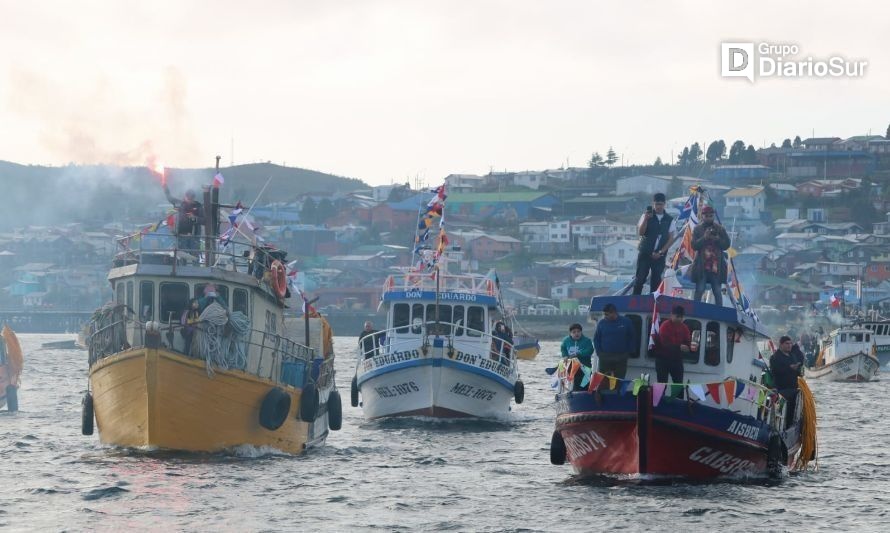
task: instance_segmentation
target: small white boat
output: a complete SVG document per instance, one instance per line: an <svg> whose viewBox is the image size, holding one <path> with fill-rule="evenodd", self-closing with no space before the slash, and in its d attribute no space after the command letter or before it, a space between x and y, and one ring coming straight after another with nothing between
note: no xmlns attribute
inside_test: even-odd
<svg viewBox="0 0 890 533"><path fill-rule="evenodd" d="M882 367L890 362L890 320L878 320L876 321L864 321L859 325L873 332L876 345L876 354Z"/></svg>
<svg viewBox="0 0 890 533"><path fill-rule="evenodd" d="M806 373L808 378L824 378L834 381L845 381L860 382L869 381L875 378L878 372L880 364L876 356L876 346L874 333L867 329L858 327L834 329L826 338L821 339L819 353L814 367L807 369Z"/></svg>

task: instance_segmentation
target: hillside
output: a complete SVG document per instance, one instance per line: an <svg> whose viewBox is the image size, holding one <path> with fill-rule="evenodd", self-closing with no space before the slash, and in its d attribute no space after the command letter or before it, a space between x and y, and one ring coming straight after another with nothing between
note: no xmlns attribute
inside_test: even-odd
<svg viewBox="0 0 890 533"><path fill-rule="evenodd" d="M160 183L160 178L143 167L79 166L50 167L18 164L0 160L0 190L6 209L0 210L0 231L26 225L45 225L79 221L106 222L143 218L166 201ZM320 172L265 163L221 168L225 180L220 196L223 203L233 203L239 200L248 205L254 202L267 180L272 179L259 201L260 205L272 202L292 200L302 193L313 191L349 191L368 187L361 180L330 175ZM167 169L168 186L175 197L180 197L188 187L200 192L201 184L211 184L214 168L197 169Z"/></svg>

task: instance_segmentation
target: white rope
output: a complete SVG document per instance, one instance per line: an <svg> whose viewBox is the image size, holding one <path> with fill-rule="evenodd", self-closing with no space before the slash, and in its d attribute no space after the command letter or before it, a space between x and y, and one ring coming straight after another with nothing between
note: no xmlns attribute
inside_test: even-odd
<svg viewBox="0 0 890 533"><path fill-rule="evenodd" d="M213 377L213 365L224 370L229 368L225 353L222 349L224 329L229 320L227 310L214 301L199 316L198 341L199 356L204 358L208 376Z"/></svg>
<svg viewBox="0 0 890 533"><path fill-rule="evenodd" d="M232 333L225 338L227 359L229 367L244 370L247 365L247 342L249 338L250 330L250 322L247 316L243 313L239 311L232 313L229 317L229 323Z"/></svg>

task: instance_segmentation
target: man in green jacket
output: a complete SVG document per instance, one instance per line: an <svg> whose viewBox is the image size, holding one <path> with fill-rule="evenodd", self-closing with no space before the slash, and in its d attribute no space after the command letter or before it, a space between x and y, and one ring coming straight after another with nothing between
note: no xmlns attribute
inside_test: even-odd
<svg viewBox="0 0 890 533"><path fill-rule="evenodd" d="M582 325L575 323L569 327L569 334L562 342L560 350L563 358L577 358L585 366L590 367L593 351L593 344L590 339L582 334ZM579 372L575 375L574 387L576 391L581 389L580 383L583 379L583 374Z"/></svg>

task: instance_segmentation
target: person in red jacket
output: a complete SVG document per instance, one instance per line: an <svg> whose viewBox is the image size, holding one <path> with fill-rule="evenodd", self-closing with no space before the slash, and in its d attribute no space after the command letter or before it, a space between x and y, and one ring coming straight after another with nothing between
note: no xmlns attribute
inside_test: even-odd
<svg viewBox="0 0 890 533"><path fill-rule="evenodd" d="M684 322L685 311L682 306L678 305L673 308L669 320L664 321L659 328L658 336L659 348L656 360L656 367L657 379L659 383L668 383L668 376L674 384L683 383L684 371L683 360L684 354L689 353L692 347L691 332Z"/></svg>

